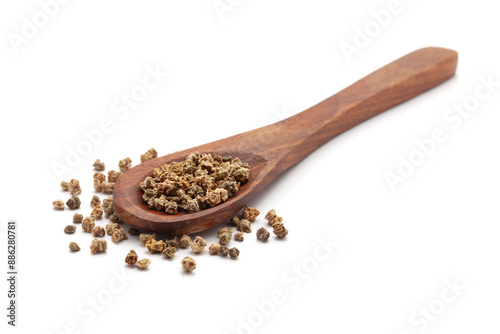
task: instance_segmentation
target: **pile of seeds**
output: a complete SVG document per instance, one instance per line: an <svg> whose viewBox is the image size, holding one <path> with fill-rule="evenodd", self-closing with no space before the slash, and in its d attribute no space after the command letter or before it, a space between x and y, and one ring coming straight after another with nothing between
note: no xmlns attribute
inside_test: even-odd
<svg viewBox="0 0 500 334"><path fill-rule="evenodd" d="M153 176L147 177L140 185L143 192L143 200L148 204L149 208L169 214L174 214L181 210L189 212L196 212L202 209L215 206L224 202L235 195L242 183L248 180L250 172L249 166L238 158L216 155L196 153L189 154L184 161L166 164L154 169Z"/></svg>
<svg viewBox="0 0 500 334"><path fill-rule="evenodd" d="M192 153L183 162L164 165L154 170L154 178L148 177L141 185L145 195L154 193L153 197L148 199L148 204L154 203L153 209L161 209L168 213L175 213L164 206L193 212L208 206L215 206L235 194L241 183L247 181L249 174L249 167L237 158L214 156L207 154ZM133 227L128 229L128 233L122 228L120 219L114 214L112 195L102 200L94 194L90 202L91 211L87 217L77 212L73 216L73 225L69 225L64 228L65 234L74 234L79 223L83 231L93 235L90 245L91 254L106 252L109 243L104 239L107 234L115 244L129 238L128 235L137 236L150 254L159 253L171 260L179 249L191 249L193 255L202 254L207 246L206 240L200 236L191 237L185 234L178 238L161 240L156 233L146 234ZM236 260L241 252L235 247L227 247L234 237L234 241L244 242L244 233L251 233L252 225L260 214L258 209L245 206L240 216L236 215L229 222L239 233L228 227L221 227L217 234L219 242L211 244L208 248L209 255L218 255ZM113 193L114 185L122 173L110 170L107 178L101 171L105 171L105 164L98 159L93 165L96 172L93 177L93 184L96 192ZM69 191L71 195L66 204L72 210L80 208L81 202L78 196L82 191L78 180L73 179L69 182L61 181L61 188L65 191ZM283 224L283 218L278 216L273 208L266 214L265 218L278 238L284 238L289 233ZM125 256L125 262L130 266L136 266L141 269L147 269L152 262L149 258L140 259L136 251L132 250ZM187 255L181 262L181 267L191 273L196 267L196 261ZM269 239L270 233L262 226L257 230L256 237L264 243ZM141 163L156 158L158 154L154 148L141 155ZM131 158L126 158L119 161L119 168L123 172L131 168ZM53 202L54 209L64 210L66 205L61 199ZM71 252L81 251L79 245L72 241L69 246ZM104 216L110 221L104 227L95 224ZM191 201L197 202L197 210L192 210ZM213 199L216 193L219 200Z"/></svg>

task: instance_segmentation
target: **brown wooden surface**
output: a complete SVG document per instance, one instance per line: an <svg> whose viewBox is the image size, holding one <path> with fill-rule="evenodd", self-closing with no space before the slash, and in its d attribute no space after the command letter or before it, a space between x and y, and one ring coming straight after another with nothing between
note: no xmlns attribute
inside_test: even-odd
<svg viewBox="0 0 500 334"><path fill-rule="evenodd" d="M313 151L335 136L370 118L390 108L416 96L445 81L454 75L458 58L457 51L441 48L430 47L415 51L383 67L329 98L301 113L274 124L186 150L167 155L141 164L124 173L118 180L115 186L113 195L115 212L122 221L139 228L166 234L174 235L199 232L217 225L230 218L280 174L303 159ZM151 175L154 168L166 163L182 160L193 151L238 157L243 161L249 163L251 169L250 178L240 189L236 195L224 203L212 208L193 213L180 213L172 215L149 209L142 199L142 192L139 185L146 177Z"/></svg>

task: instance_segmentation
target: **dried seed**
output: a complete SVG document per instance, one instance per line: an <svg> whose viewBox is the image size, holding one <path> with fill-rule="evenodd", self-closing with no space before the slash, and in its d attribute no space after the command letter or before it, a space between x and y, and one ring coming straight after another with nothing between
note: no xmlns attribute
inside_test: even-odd
<svg viewBox="0 0 500 334"><path fill-rule="evenodd" d="M219 241L221 245L226 245L230 242L233 231L229 228L225 227L220 229L219 228L218 235Z"/></svg>
<svg viewBox="0 0 500 334"><path fill-rule="evenodd" d="M98 159L94 162L93 166L94 168L94 169L98 171L102 171L105 170L105 164Z"/></svg>
<svg viewBox="0 0 500 334"><path fill-rule="evenodd" d="M97 206L100 206L101 205L101 201L99 197L95 195L92 198L91 202L90 203L91 207L93 208Z"/></svg>
<svg viewBox="0 0 500 334"><path fill-rule="evenodd" d="M138 260L138 256L135 250L130 250L130 252L126 255L125 262L126 263L130 265L134 265Z"/></svg>
<svg viewBox="0 0 500 334"><path fill-rule="evenodd" d="M96 180L100 181L101 183L106 181L106 177L103 173L99 172L95 172L93 175L93 179Z"/></svg>
<svg viewBox="0 0 500 334"><path fill-rule="evenodd" d="M78 180L72 178L69 184L69 190L71 193L71 194L76 196L80 194L81 194L82 191Z"/></svg>
<svg viewBox="0 0 500 334"><path fill-rule="evenodd" d="M128 239L128 237L125 231L121 228L116 228L118 229L114 229L111 235L111 238L113 242L117 243L121 241L122 240Z"/></svg>
<svg viewBox="0 0 500 334"><path fill-rule="evenodd" d="M264 227L260 227L262 228L258 229L256 234L258 239L259 239L263 242L265 242L269 239L270 235L270 234Z"/></svg>
<svg viewBox="0 0 500 334"><path fill-rule="evenodd" d="M227 256L229 252L229 251L228 247L224 246L221 246L220 250L219 251L219 255L223 256Z"/></svg>
<svg viewBox="0 0 500 334"><path fill-rule="evenodd" d="M191 246L192 249L195 254L201 254L207 245L206 241L202 237L198 236L192 241Z"/></svg>
<svg viewBox="0 0 500 334"><path fill-rule="evenodd" d="M105 235L105 229L99 226L96 226L93 230L93 237L104 237Z"/></svg>
<svg viewBox="0 0 500 334"><path fill-rule="evenodd" d="M272 225L273 229L273 233L277 235L279 238L283 238L287 236L288 232L288 230L284 227L283 223L276 223Z"/></svg>
<svg viewBox="0 0 500 334"><path fill-rule="evenodd" d="M168 240L166 240L167 245L171 247L178 248L179 248L179 242L177 237L174 237L174 239Z"/></svg>
<svg viewBox="0 0 500 334"><path fill-rule="evenodd" d="M110 195L108 198L103 199L102 204L103 205L101 205L107 218L109 218L113 213L114 215L113 204L113 199Z"/></svg>
<svg viewBox="0 0 500 334"><path fill-rule="evenodd" d="M276 223L281 223L283 220L283 218L279 216L277 216L275 210L273 209L266 214L265 218L268 222L268 224L272 226L273 225Z"/></svg>
<svg viewBox="0 0 500 334"><path fill-rule="evenodd" d="M212 243L209 247L209 251L210 255L215 255L219 253L221 248L221 245L217 243Z"/></svg>
<svg viewBox="0 0 500 334"><path fill-rule="evenodd" d="M107 194L113 194L115 183L106 182L102 182L104 183L101 183L102 192L103 192Z"/></svg>
<svg viewBox="0 0 500 334"><path fill-rule="evenodd" d="M95 206L90 214L90 216L96 219L100 219L103 215L103 209L100 205L96 205L98 206Z"/></svg>
<svg viewBox="0 0 500 334"><path fill-rule="evenodd" d="M84 232L92 233L93 229L94 229L95 225L94 219L91 217L87 217L83 220L82 224L82 228Z"/></svg>
<svg viewBox="0 0 500 334"><path fill-rule="evenodd" d="M244 241L244 239L243 232L237 232L236 234L235 232L234 238L236 241L240 241L240 242Z"/></svg>
<svg viewBox="0 0 500 334"><path fill-rule="evenodd" d="M258 209L250 207L247 205L246 205L243 210L242 213L242 218L245 219L246 219L251 222L255 222L256 217L260 214L260 211Z"/></svg>
<svg viewBox="0 0 500 334"><path fill-rule="evenodd" d="M158 240L152 239L147 242L146 242L145 246L147 247L149 253L154 253L158 252L161 253L167 246L165 242L161 240Z"/></svg>
<svg viewBox="0 0 500 334"><path fill-rule="evenodd" d="M142 163L146 161L151 160L155 158L157 158L158 154L156 150L153 148L152 148L146 152L147 153L142 154L140 159Z"/></svg>
<svg viewBox="0 0 500 334"><path fill-rule="evenodd" d="M120 170L123 172L126 171L131 168L131 164L132 160L128 157L127 158L120 160L118 165Z"/></svg>
<svg viewBox="0 0 500 334"><path fill-rule="evenodd" d="M66 204L69 208L73 210L74 209L78 209L80 207L81 203L81 201L78 196L72 196L66 203Z"/></svg>
<svg viewBox="0 0 500 334"><path fill-rule="evenodd" d="M60 185L63 191L68 191L70 186L69 183L70 182L65 181L61 181Z"/></svg>
<svg viewBox="0 0 500 334"><path fill-rule="evenodd" d="M61 200L55 200L57 201L53 201L52 203L55 209L59 210L63 210L65 209L65 205L63 201Z"/></svg>
<svg viewBox="0 0 500 334"><path fill-rule="evenodd" d="M141 242L144 245L146 245L147 242L153 239L157 240L156 239L157 237L156 233L150 234L146 234L142 233L144 234L140 234L139 238Z"/></svg>
<svg viewBox="0 0 500 334"><path fill-rule="evenodd" d="M132 227L130 229L129 227L128 233L131 235L137 235L141 232L136 228Z"/></svg>
<svg viewBox="0 0 500 334"><path fill-rule="evenodd" d="M237 226L237 230L242 232L251 233L251 222L246 219L242 219L240 223Z"/></svg>
<svg viewBox="0 0 500 334"><path fill-rule="evenodd" d="M74 225L68 225L64 228L64 232L67 234L73 234L76 230L76 226Z"/></svg>
<svg viewBox="0 0 500 334"><path fill-rule="evenodd" d="M196 261L192 258L188 256L186 256L181 262L182 268L187 271L190 272L192 272L196 267Z"/></svg>
<svg viewBox="0 0 500 334"><path fill-rule="evenodd" d="M93 255L94 254L98 252L103 252L107 250L107 241L104 239L100 239L94 238L91 243L90 248L90 249Z"/></svg>
<svg viewBox="0 0 500 334"><path fill-rule="evenodd" d="M108 182L113 183L115 183L120 175L121 175L121 173L113 170L109 171L108 172Z"/></svg>
<svg viewBox="0 0 500 334"><path fill-rule="evenodd" d="M81 250L80 249L79 245L75 242L70 242L69 244L69 248L72 252L76 252Z"/></svg>
<svg viewBox="0 0 500 334"><path fill-rule="evenodd" d="M119 220L118 216L117 216L114 214L111 215L110 214L108 218L110 222L115 223L119 223L120 220Z"/></svg>
<svg viewBox="0 0 500 334"><path fill-rule="evenodd" d="M95 190L95 191L100 192L102 191L102 184L103 182L99 180L95 179L93 181L93 186Z"/></svg>
<svg viewBox="0 0 500 334"><path fill-rule="evenodd" d="M239 222L240 224L240 219L235 215L232 219L231 217L230 224L230 225L234 226L238 226Z"/></svg>
<svg viewBox="0 0 500 334"><path fill-rule="evenodd" d="M173 258L177 250L177 248L169 246L168 246L163 250L162 254L167 258Z"/></svg>
<svg viewBox="0 0 500 334"><path fill-rule="evenodd" d="M73 216L73 223L82 223L83 219L83 215L79 213L75 213Z"/></svg>
<svg viewBox="0 0 500 334"><path fill-rule="evenodd" d="M189 247L192 241L190 237L188 235L184 234L183 234L180 239L179 243L179 247L183 249L185 249Z"/></svg>
<svg viewBox="0 0 500 334"><path fill-rule="evenodd" d="M151 260L147 258L144 258L142 259L137 262L137 266L141 269L146 269L151 264Z"/></svg>
<svg viewBox="0 0 500 334"><path fill-rule="evenodd" d="M240 253L240 252L237 248L233 247L228 250L228 255L229 253L230 258L234 260L237 259Z"/></svg>
<svg viewBox="0 0 500 334"><path fill-rule="evenodd" d="M120 225L117 223L110 223L105 226L106 233L111 236L113 231L117 229L121 229Z"/></svg>

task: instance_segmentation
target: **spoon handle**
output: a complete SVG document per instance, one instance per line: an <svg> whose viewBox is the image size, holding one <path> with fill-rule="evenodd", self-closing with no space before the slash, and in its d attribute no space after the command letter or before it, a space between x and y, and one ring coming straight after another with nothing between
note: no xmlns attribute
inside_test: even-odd
<svg viewBox="0 0 500 334"><path fill-rule="evenodd" d="M277 123L250 132L255 140L258 131L259 143L266 148L263 153L267 158L278 162L276 172L281 172L300 161L309 154L332 138L362 122L388 109L414 97L432 88L445 81L454 75L457 65L458 55L456 51L435 47L429 47L417 50L394 61L370 74L336 94L314 106L296 115Z"/></svg>

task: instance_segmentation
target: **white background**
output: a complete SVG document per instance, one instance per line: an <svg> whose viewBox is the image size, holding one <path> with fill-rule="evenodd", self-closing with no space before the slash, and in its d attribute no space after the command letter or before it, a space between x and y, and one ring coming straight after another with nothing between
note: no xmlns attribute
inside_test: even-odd
<svg viewBox="0 0 500 334"><path fill-rule="evenodd" d="M3 1L0 6L1 37L0 86L2 181L0 221L19 220L19 269L18 328L6 326L7 281L1 279L2 331L46 333L90 333L162 331L218 333L336 332L343 333L494 333L500 330L499 212L500 160L498 151L500 86L458 125L443 119L447 109L472 99L481 77L499 81L498 11L486 0L470 2L401 0L399 11L348 59L341 51L342 42L353 44L357 29L374 28L372 12L387 9L389 1L292 1L224 0L232 8L221 16L210 1L70 1L16 49L10 41L42 9L37 1ZM90 214L92 162L100 157L109 169L117 169L118 160L130 155L135 165L141 153L154 146L162 155L263 126L304 110L396 58L424 46L443 46L460 52L457 75L448 82L357 127L327 143L274 182L252 204L264 213L274 207L290 231L285 241L272 239L265 245L255 240L254 233L245 235L244 243L231 242L242 251L238 261L205 255L196 256L198 267L192 275L183 274L179 261L191 252L182 249L171 262L158 255L151 255L152 263L148 271L127 268L123 260L129 249L136 249L142 258L148 254L135 237L116 245L109 240L108 254L91 255L88 248L91 238L79 229L74 236L65 235L62 228L71 222L72 211L53 211L51 201L69 197L57 186L62 179L79 178L83 187L81 214ZM441 128L447 137L393 192L383 175L397 171L400 155L406 159L418 148L414 141L428 139L435 128ZM170 74L127 115L115 112L112 104L141 84L149 66ZM64 164L69 151L87 140L83 132L98 129L102 119L111 119L112 129L80 161L60 178L52 168L55 163ZM314 258L319 238L340 243L332 255ZM281 291L281 302L263 314L256 305ZM1 267L5 269L5 227L2 227ZM74 239L83 249L77 253L69 253L67 244ZM216 228L202 233L209 243L216 241ZM447 281L461 286L457 297L447 290ZM310 271L306 276L289 272L293 266ZM262 215L253 226L254 230L265 225ZM125 286L113 279L126 273ZM88 304L96 297L98 312Z"/></svg>

